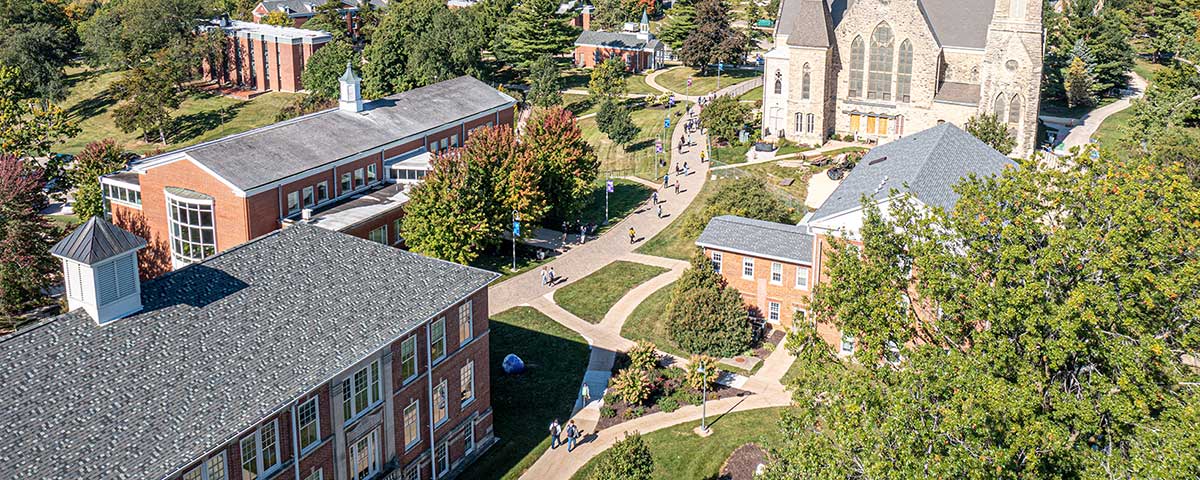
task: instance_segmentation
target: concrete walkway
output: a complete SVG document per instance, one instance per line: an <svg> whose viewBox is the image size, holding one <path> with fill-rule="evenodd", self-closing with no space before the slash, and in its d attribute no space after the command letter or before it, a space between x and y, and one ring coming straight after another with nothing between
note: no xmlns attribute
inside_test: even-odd
<svg viewBox="0 0 1200 480"><path fill-rule="evenodd" d="M870 146L854 143L838 141L829 141L824 145L816 149L776 157L772 152L759 152L746 162L738 164L731 164L718 166L712 168L713 171L742 167L755 164L768 163L781 160L790 159L802 158L806 159L818 156L828 152L848 147L859 146L865 148L870 148Z"/></svg>
<svg viewBox="0 0 1200 480"><path fill-rule="evenodd" d="M1083 123L1068 129L1067 134L1061 145L1062 150L1067 150L1071 148L1089 144L1091 139L1102 124L1108 117L1130 107L1133 99L1140 98L1144 95L1148 84L1147 80L1130 71L1131 79L1130 91L1115 102L1093 110L1082 117Z"/></svg>

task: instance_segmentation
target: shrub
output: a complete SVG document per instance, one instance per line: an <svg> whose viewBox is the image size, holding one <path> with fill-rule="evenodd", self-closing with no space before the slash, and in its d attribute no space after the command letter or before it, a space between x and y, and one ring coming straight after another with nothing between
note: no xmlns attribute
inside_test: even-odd
<svg viewBox="0 0 1200 480"><path fill-rule="evenodd" d="M634 369L647 371L653 369L658 364L659 356L655 344L645 340L638 340L635 344L627 353L630 362L629 367Z"/></svg>
<svg viewBox="0 0 1200 480"><path fill-rule="evenodd" d="M596 467L587 478L591 480L650 480L653 470L653 458L648 446L638 432L633 432L617 442L597 459Z"/></svg>
<svg viewBox="0 0 1200 480"><path fill-rule="evenodd" d="M692 261L692 266L677 282L666 312L671 337L681 349L691 353L728 357L740 354L750 347L752 339L752 331L743 299L738 291L727 286L722 278L713 271L704 255L698 252Z"/></svg>
<svg viewBox="0 0 1200 480"><path fill-rule="evenodd" d="M611 418L615 417L616 413L614 408L607 405L605 405L600 408L599 413L602 418Z"/></svg>
<svg viewBox="0 0 1200 480"><path fill-rule="evenodd" d="M720 374L720 370L715 359L711 357L700 355L692 355L687 366L686 386L694 391L700 391L705 387L711 392ZM704 373L700 372L700 366L704 366Z"/></svg>
<svg viewBox="0 0 1200 480"><path fill-rule="evenodd" d="M637 405L645 401L649 396L651 389L650 379L645 371L628 368L619 373L613 380L612 390L619 399L631 405Z"/></svg>
<svg viewBox="0 0 1200 480"><path fill-rule="evenodd" d="M623 418L628 419L632 419L637 418L644 415L645 411L644 407L640 406L636 406L628 409L623 413Z"/></svg>
<svg viewBox="0 0 1200 480"><path fill-rule="evenodd" d="M661 411L669 413L674 411L679 408L679 404L678 400L673 397L669 396L659 397L657 404Z"/></svg>
<svg viewBox="0 0 1200 480"><path fill-rule="evenodd" d="M702 400L700 392L694 392L686 390L679 390L671 396L680 404L700 405Z"/></svg>

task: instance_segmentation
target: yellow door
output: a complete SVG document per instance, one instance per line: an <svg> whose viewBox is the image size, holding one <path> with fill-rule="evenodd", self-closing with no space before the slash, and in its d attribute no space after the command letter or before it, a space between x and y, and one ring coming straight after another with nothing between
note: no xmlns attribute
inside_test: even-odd
<svg viewBox="0 0 1200 480"><path fill-rule="evenodd" d="M866 133L871 134L876 133L876 117L872 116L867 116L867 122Z"/></svg>
<svg viewBox="0 0 1200 480"><path fill-rule="evenodd" d="M852 114L850 120L850 130L853 132L858 132L860 128L861 119L861 115Z"/></svg>
<svg viewBox="0 0 1200 480"><path fill-rule="evenodd" d="M878 133L884 135L888 134L888 119L880 117L878 125Z"/></svg>

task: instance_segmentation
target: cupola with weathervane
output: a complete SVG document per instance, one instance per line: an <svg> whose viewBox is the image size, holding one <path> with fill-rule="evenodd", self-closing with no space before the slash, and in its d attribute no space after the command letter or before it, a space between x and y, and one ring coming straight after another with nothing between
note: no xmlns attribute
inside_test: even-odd
<svg viewBox="0 0 1200 480"><path fill-rule="evenodd" d="M142 307L137 252L148 244L145 240L98 217L93 217L52 247L51 254L62 260L69 309L83 308L97 323L102 325L140 311Z"/></svg>
<svg viewBox="0 0 1200 480"><path fill-rule="evenodd" d="M339 109L344 111L357 113L363 111L363 103L361 91L361 79L353 71L351 62L348 60L346 69L344 73L339 79L340 86Z"/></svg>

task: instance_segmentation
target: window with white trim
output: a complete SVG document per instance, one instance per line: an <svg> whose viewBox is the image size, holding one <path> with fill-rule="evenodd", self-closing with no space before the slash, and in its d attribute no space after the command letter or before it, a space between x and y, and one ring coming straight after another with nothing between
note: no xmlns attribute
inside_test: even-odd
<svg viewBox="0 0 1200 480"><path fill-rule="evenodd" d="M461 406L464 407L475 400L474 367L474 361L468 361L460 370L460 390Z"/></svg>
<svg viewBox="0 0 1200 480"><path fill-rule="evenodd" d="M242 480L255 480L262 474L270 472L279 466L278 424L276 419L259 427L253 434L241 439L240 444L242 463Z"/></svg>
<svg viewBox="0 0 1200 480"><path fill-rule="evenodd" d="M430 355L434 362L443 359L446 355L445 322L445 318L441 317L431 325L430 343L429 347Z"/></svg>
<svg viewBox="0 0 1200 480"><path fill-rule="evenodd" d="M139 208L142 203L140 190L104 183L103 186L104 197L109 201Z"/></svg>
<svg viewBox="0 0 1200 480"><path fill-rule="evenodd" d="M381 467L379 441L379 430L375 429L350 445L349 456L351 480L365 480L379 473Z"/></svg>
<svg viewBox="0 0 1200 480"><path fill-rule="evenodd" d="M896 366L900 364L903 358L898 344L894 341L890 340L886 342L885 359L890 365Z"/></svg>
<svg viewBox="0 0 1200 480"><path fill-rule="evenodd" d="M403 480L421 480L421 471L418 464L414 464L407 467L404 472Z"/></svg>
<svg viewBox="0 0 1200 480"><path fill-rule="evenodd" d="M474 452L475 448L475 441L474 420L468 420L469 424L464 433L464 455L468 455Z"/></svg>
<svg viewBox="0 0 1200 480"><path fill-rule="evenodd" d="M306 450L316 445L320 440L320 435L318 401L318 397L313 397L298 407L299 439L301 450Z"/></svg>
<svg viewBox="0 0 1200 480"><path fill-rule="evenodd" d="M440 425L448 419L448 398L447 381L444 379L439 382L434 391L434 421L435 427Z"/></svg>
<svg viewBox="0 0 1200 480"><path fill-rule="evenodd" d="M440 478L444 477L449 473L450 465L448 451L448 442L443 442L437 447L435 454L437 465L437 469L435 478Z"/></svg>
<svg viewBox="0 0 1200 480"><path fill-rule="evenodd" d="M363 168L359 168L354 170L354 188L356 189L361 188L365 186L365 177Z"/></svg>
<svg viewBox="0 0 1200 480"><path fill-rule="evenodd" d="M783 273L783 267L781 263L777 262L772 262L771 266L771 270L770 283L777 285L782 285Z"/></svg>
<svg viewBox="0 0 1200 480"><path fill-rule="evenodd" d="M798 266L796 275L795 288L807 290L809 285L810 270L808 267Z"/></svg>
<svg viewBox="0 0 1200 480"><path fill-rule="evenodd" d="M417 338L414 334L401 342L401 367L400 371L401 375L402 383L406 383L417 377L416 342Z"/></svg>
<svg viewBox="0 0 1200 480"><path fill-rule="evenodd" d="M779 303L775 302L769 302L768 315L768 321L774 323L778 323L780 320L780 313L781 307Z"/></svg>
<svg viewBox="0 0 1200 480"><path fill-rule="evenodd" d="M442 150L449 148L449 139L447 138L442 138L440 141L440 145Z"/></svg>
<svg viewBox="0 0 1200 480"><path fill-rule="evenodd" d="M183 475L182 480L227 480L226 471L226 460L224 450L216 455L203 461L197 466Z"/></svg>
<svg viewBox="0 0 1200 480"><path fill-rule="evenodd" d="M308 186L303 188L302 198L302 202L305 207L310 207L315 206L316 202L315 197L314 187Z"/></svg>
<svg viewBox="0 0 1200 480"><path fill-rule="evenodd" d="M373 183L377 181L377 175L376 164L372 163L372 164L367 165L366 170L367 179L367 183Z"/></svg>
<svg viewBox="0 0 1200 480"><path fill-rule="evenodd" d="M300 209L300 192L295 191L287 193L287 212L289 215L298 212Z"/></svg>
<svg viewBox="0 0 1200 480"><path fill-rule="evenodd" d="M753 279L754 275L754 262L752 258L743 258L742 267L743 265L742 276L745 279Z"/></svg>
<svg viewBox="0 0 1200 480"><path fill-rule="evenodd" d="M459 145L459 138L458 134L452 134L450 138L450 146L454 147L458 147Z"/></svg>
<svg viewBox="0 0 1200 480"><path fill-rule="evenodd" d="M317 202L323 202L329 199L328 185L328 181L322 181L316 185L316 192Z"/></svg>
<svg viewBox="0 0 1200 480"><path fill-rule="evenodd" d="M723 256L721 252L714 251L711 255L711 260L713 268L716 273L721 273L721 267Z"/></svg>
<svg viewBox="0 0 1200 480"><path fill-rule="evenodd" d="M344 420L348 423L381 401L380 368L378 359L343 380L342 385L342 395Z"/></svg>
<svg viewBox="0 0 1200 480"><path fill-rule="evenodd" d="M414 400L403 410L404 439L406 451L414 447L419 443L421 438L419 416L420 412L418 400Z"/></svg>
<svg viewBox="0 0 1200 480"><path fill-rule="evenodd" d="M396 236L396 241L392 244L398 244L402 243L403 239L401 235L402 229L402 224L403 218L400 218L393 221L393 229Z"/></svg>
<svg viewBox="0 0 1200 480"><path fill-rule="evenodd" d="M368 236L369 240L374 241L380 243L387 244L388 231L388 227L386 224L381 226L370 231Z"/></svg>
<svg viewBox="0 0 1200 480"><path fill-rule="evenodd" d="M212 200L187 199L167 193L171 249L173 258L179 264L198 262L216 253L215 229Z"/></svg>
<svg viewBox="0 0 1200 480"><path fill-rule="evenodd" d="M352 182L352 178L351 173L348 172L341 175L341 194L345 194L353 189Z"/></svg>
<svg viewBox="0 0 1200 480"><path fill-rule="evenodd" d="M310 473L304 480L324 480L323 473L323 469L318 468L318 469Z"/></svg>
<svg viewBox="0 0 1200 480"><path fill-rule="evenodd" d="M472 301L468 300L461 304L458 309L459 319L459 332L460 346L471 340L473 336L473 314Z"/></svg>

